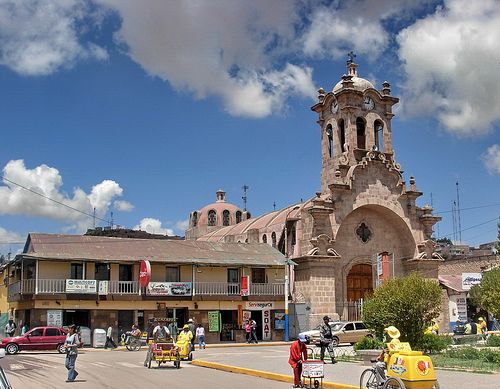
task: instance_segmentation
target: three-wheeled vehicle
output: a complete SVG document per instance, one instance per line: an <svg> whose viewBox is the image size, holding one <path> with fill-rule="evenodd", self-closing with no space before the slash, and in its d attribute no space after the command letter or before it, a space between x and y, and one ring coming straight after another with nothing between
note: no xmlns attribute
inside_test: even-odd
<svg viewBox="0 0 500 389"><path fill-rule="evenodd" d="M189 342L179 342L175 343L171 342L152 342L149 349L146 364L148 368L151 368L152 363L155 362L159 365L157 366L160 367L162 363L173 362L174 367L178 369L180 365L181 360L191 360L192 356Z"/></svg>

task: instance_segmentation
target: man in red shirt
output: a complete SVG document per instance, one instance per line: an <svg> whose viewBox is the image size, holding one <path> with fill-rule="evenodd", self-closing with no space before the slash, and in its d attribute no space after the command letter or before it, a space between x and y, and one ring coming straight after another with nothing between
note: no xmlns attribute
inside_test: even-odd
<svg viewBox="0 0 500 389"><path fill-rule="evenodd" d="M302 386L301 380L302 368L302 362L307 360L307 349L306 345L307 341L306 335L300 334L297 340L292 343L290 347L290 354L289 363L293 369L294 375L294 388L301 388Z"/></svg>

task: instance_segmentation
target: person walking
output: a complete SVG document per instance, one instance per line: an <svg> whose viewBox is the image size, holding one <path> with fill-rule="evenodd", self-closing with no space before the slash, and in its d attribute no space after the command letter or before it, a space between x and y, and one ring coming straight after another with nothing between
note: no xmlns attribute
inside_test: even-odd
<svg viewBox="0 0 500 389"><path fill-rule="evenodd" d="M250 322L251 328L251 336L250 343L255 342L257 345L258 343L256 331L257 327L257 324L255 320L251 320Z"/></svg>
<svg viewBox="0 0 500 389"><path fill-rule="evenodd" d="M251 325L249 320L248 320L245 325L246 341L248 343L250 343L251 339Z"/></svg>
<svg viewBox="0 0 500 389"><path fill-rule="evenodd" d="M189 319L188 322L189 331L190 331L192 335L191 342L191 350L195 351L194 343L195 339L196 327L193 319Z"/></svg>
<svg viewBox="0 0 500 389"><path fill-rule="evenodd" d="M299 334L298 339L291 344L290 349L290 355L288 363L289 363L293 370L294 376L294 383L293 388L299 388L303 387L301 382L302 366L302 362L307 360L307 349L306 345L307 341L307 337L303 334Z"/></svg>
<svg viewBox="0 0 500 389"><path fill-rule="evenodd" d="M68 376L66 382L74 382L78 374L78 373L75 369L76 361L78 353L78 343L79 343L76 332L76 326L73 324L68 327L68 333L64 344L66 351L65 367L67 368L68 372Z"/></svg>
<svg viewBox="0 0 500 389"><path fill-rule="evenodd" d="M17 326L12 318L11 317L5 327L5 333L6 337L13 337L15 333Z"/></svg>
<svg viewBox="0 0 500 389"><path fill-rule="evenodd" d="M320 358L323 362L324 360L325 349L327 349L329 354L331 358L331 363L333 364L337 363L335 356L332 342L333 340L332 329L329 323L331 319L327 316L323 316L323 322L320 327L320 345L321 349Z"/></svg>
<svg viewBox="0 0 500 389"><path fill-rule="evenodd" d="M104 347L106 350L108 347L108 346L113 349L116 348L117 348L117 346L112 337L113 329L112 325L109 325L108 330L107 328L106 341Z"/></svg>
<svg viewBox="0 0 500 389"><path fill-rule="evenodd" d="M201 350L203 348L204 350L206 345L205 342L205 330L202 324L200 323L197 328L196 331L196 337L198 341L199 346L199 350Z"/></svg>

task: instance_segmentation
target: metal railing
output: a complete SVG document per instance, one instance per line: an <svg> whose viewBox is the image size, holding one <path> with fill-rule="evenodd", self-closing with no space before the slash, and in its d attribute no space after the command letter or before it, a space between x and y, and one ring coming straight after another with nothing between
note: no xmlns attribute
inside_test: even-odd
<svg viewBox="0 0 500 389"><path fill-rule="evenodd" d="M62 294L66 293L66 279L37 279L37 288L34 292L37 294ZM28 281L34 281L33 279Z"/></svg>
<svg viewBox="0 0 500 389"><path fill-rule="evenodd" d="M215 282L195 282L195 295L238 295L240 294L240 283Z"/></svg>
<svg viewBox="0 0 500 389"><path fill-rule="evenodd" d="M268 295L272 296L279 295L284 295L284 283L251 283L250 288L250 295Z"/></svg>
<svg viewBox="0 0 500 389"><path fill-rule="evenodd" d="M139 283L136 281L109 281L108 288L108 293L111 294L139 294Z"/></svg>

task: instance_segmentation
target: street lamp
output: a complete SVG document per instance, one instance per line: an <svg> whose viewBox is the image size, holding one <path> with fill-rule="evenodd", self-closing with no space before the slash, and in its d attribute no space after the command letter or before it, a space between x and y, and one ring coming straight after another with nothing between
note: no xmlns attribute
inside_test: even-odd
<svg viewBox="0 0 500 389"><path fill-rule="evenodd" d="M284 339L287 343L289 340L289 319L288 315L289 299L288 300L289 294L289 266L290 260L289 262L288 243L288 234L287 223L288 217L292 211L299 209L299 206L296 206L287 212L285 219L285 237L284 241L285 245L285 293L284 291L285 297L285 328Z"/></svg>

